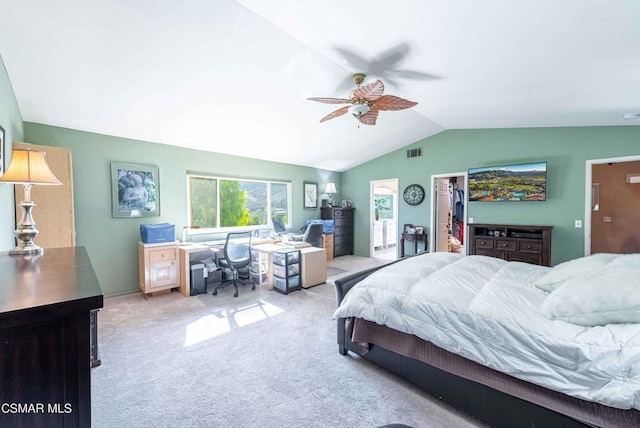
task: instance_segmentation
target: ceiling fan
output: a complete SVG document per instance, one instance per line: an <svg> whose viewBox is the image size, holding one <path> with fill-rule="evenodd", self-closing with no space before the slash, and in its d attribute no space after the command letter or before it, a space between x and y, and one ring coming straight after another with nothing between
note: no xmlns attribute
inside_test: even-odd
<svg viewBox="0 0 640 428"><path fill-rule="evenodd" d="M384 83L380 80L361 86L366 76L362 73L357 73L352 76L352 81L357 85L357 89L351 91L349 98L307 98L310 100L330 104L350 104L339 109L322 118L320 123L343 115L349 112L361 123L368 125L375 125L379 111L401 110L414 107L418 103L411 101L392 95L383 95L384 89Z"/></svg>

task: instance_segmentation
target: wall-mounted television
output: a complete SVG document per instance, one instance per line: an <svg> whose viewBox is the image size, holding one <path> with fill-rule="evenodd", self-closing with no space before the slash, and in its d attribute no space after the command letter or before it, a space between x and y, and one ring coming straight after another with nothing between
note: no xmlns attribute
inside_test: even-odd
<svg viewBox="0 0 640 428"><path fill-rule="evenodd" d="M546 201L547 167L547 162L530 163L472 168L468 170L469 201Z"/></svg>

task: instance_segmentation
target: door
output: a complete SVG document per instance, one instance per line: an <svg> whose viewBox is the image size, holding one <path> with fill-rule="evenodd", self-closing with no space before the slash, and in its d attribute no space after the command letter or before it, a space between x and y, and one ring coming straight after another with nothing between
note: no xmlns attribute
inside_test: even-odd
<svg viewBox="0 0 640 428"><path fill-rule="evenodd" d="M398 255L398 179L387 179L371 181L370 207L370 253L371 257L381 258L391 260L397 259Z"/></svg>
<svg viewBox="0 0 640 428"><path fill-rule="evenodd" d="M29 149L46 152L45 159L51 170L62 185L50 186L42 186L34 185L31 189L31 198L36 205L32 212L36 227L39 232L38 236L34 239L34 243L44 248L70 247L75 246L75 231L72 162L71 153L68 148L51 146L37 145L20 142L16 142L12 146L17 149ZM17 204L24 199L24 188L20 185L15 185L16 221L18 224L22 215L22 208Z"/></svg>
<svg viewBox="0 0 640 428"><path fill-rule="evenodd" d="M467 172L433 175L431 181L433 191L431 197L431 227L430 248L437 252L445 252L466 253L464 237L466 228L466 215Z"/></svg>
<svg viewBox="0 0 640 428"><path fill-rule="evenodd" d="M600 253L640 253L640 183L636 183L632 177L640 177L640 156L627 157L587 161L587 172L590 172L590 177L587 181L587 186L585 214L585 255Z"/></svg>

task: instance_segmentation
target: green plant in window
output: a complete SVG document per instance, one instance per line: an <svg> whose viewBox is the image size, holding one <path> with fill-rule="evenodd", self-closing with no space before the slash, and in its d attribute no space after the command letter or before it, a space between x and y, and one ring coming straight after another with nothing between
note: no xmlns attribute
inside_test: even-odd
<svg viewBox="0 0 640 428"><path fill-rule="evenodd" d="M220 227L245 226L249 224L250 214L249 210L246 206L246 192L241 189L238 181L224 180L220 180Z"/></svg>

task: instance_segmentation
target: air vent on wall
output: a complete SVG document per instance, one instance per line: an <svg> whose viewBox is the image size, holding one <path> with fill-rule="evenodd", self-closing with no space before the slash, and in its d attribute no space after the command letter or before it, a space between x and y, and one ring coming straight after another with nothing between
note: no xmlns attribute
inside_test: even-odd
<svg viewBox="0 0 640 428"><path fill-rule="evenodd" d="M421 157L422 155L422 148L413 148L415 149L411 149L407 150L407 158Z"/></svg>

